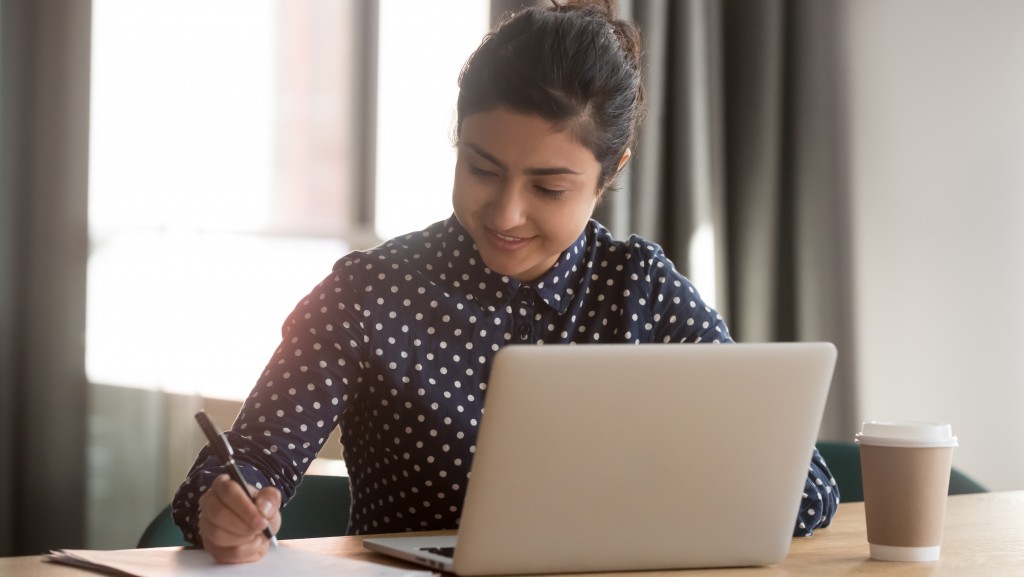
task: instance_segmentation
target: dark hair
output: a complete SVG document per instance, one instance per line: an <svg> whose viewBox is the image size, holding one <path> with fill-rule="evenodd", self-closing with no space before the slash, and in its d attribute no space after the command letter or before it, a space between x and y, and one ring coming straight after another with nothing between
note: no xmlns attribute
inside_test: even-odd
<svg viewBox="0 0 1024 577"><path fill-rule="evenodd" d="M457 106L456 142L461 132L462 122L470 115L503 107L519 112L540 115L590 150L601 165L599 191L615 177L622 154L633 145L645 114L645 101L641 78L641 46L639 30L633 23L615 18L612 1L580 0L544 8L532 7L506 17L485 38L463 67L459 80L460 89Z"/></svg>

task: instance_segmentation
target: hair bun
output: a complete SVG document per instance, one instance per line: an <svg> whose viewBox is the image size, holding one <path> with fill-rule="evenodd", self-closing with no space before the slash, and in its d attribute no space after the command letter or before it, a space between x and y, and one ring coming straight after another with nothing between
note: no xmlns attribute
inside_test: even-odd
<svg viewBox="0 0 1024 577"><path fill-rule="evenodd" d="M567 0L561 3L557 0L551 0L552 3L556 10L562 11L567 10L578 10L593 7L602 13L607 19L611 20L615 18L617 13L617 9L615 0Z"/></svg>
<svg viewBox="0 0 1024 577"><path fill-rule="evenodd" d="M642 53L642 41L639 29L633 22L617 19L617 4L615 0L566 0L562 3L557 0L551 0L553 11L562 13L576 11L585 11L591 14L603 17L612 28L622 48L638 68Z"/></svg>

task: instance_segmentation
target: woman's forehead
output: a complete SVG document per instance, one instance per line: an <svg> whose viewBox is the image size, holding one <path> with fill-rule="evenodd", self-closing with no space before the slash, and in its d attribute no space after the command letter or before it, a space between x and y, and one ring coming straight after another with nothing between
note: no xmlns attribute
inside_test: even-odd
<svg viewBox="0 0 1024 577"><path fill-rule="evenodd" d="M463 122L459 142L478 152L482 150L503 162L510 162L556 157L565 161L571 161L587 167L592 164L597 166L598 162L591 150L580 143L569 130L564 129L536 114L522 113L501 108L469 115Z"/></svg>

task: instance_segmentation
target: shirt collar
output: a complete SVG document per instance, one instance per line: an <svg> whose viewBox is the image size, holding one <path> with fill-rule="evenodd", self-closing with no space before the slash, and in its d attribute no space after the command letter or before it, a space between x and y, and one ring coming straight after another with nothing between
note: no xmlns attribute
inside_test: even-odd
<svg viewBox="0 0 1024 577"><path fill-rule="evenodd" d="M524 283L503 275L498 274L486 267L472 238L453 215L442 223L443 229L438 236L447 262L443 273L438 274L439 280L456 291L464 293L467 299L478 301L484 309L493 312L504 308L520 289L525 287L535 292L538 298L561 315L565 313L574 297L585 267L581 264L584 260L589 233L593 231L596 223L591 221L581 235L562 253L549 271L531 283Z"/></svg>

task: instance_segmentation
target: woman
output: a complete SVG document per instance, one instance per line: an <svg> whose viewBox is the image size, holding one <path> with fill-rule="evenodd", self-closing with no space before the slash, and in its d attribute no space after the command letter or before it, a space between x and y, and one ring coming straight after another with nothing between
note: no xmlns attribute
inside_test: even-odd
<svg viewBox="0 0 1024 577"><path fill-rule="evenodd" d="M249 482L259 490L256 507L224 474L206 449L201 453L174 500L174 517L189 541L200 543L220 562L241 562L260 558L268 548L261 530L280 527L280 503L291 496L304 471L335 426L340 426L352 492L351 533L373 533L457 528L492 358L498 348L512 343L681 342L731 342L725 323L655 245L636 236L618 242L590 215L628 159L644 114L639 35L633 24L613 19L607 2L583 1L520 12L487 36L461 72L455 135L458 156L453 189L454 216L422 231L399 237L370 250L351 253L337 262L332 273L299 303L283 327L283 340L228 433ZM794 534L805 535L829 523L839 500L830 474L815 451Z"/></svg>

